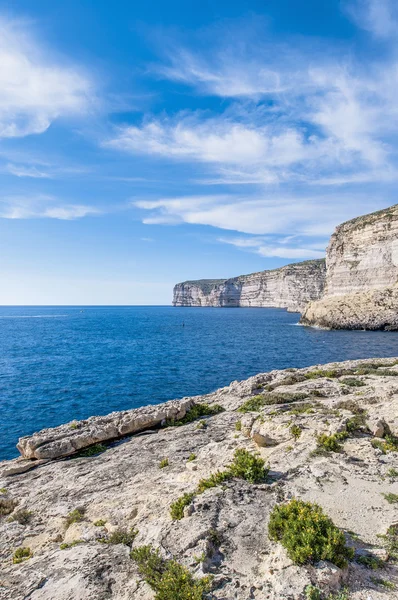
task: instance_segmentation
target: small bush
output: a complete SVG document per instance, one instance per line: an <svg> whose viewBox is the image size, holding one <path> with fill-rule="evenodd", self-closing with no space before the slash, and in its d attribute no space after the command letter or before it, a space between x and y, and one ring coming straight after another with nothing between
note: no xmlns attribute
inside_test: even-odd
<svg viewBox="0 0 398 600"><path fill-rule="evenodd" d="M391 478L392 479L398 478L398 470L394 468L390 468L387 472L387 477Z"/></svg>
<svg viewBox="0 0 398 600"><path fill-rule="evenodd" d="M60 549L63 550L65 550L73 547L80 544L84 543L84 540L78 539L79 540L75 540L69 543L67 543L65 542L60 545Z"/></svg>
<svg viewBox="0 0 398 600"><path fill-rule="evenodd" d="M339 377L342 373L336 370L314 370L309 372L308 372L304 375L306 379L328 378L334 378Z"/></svg>
<svg viewBox="0 0 398 600"><path fill-rule="evenodd" d="M337 404L336 408L346 410L351 412L355 415L367 415L366 410L359 406L357 402L355 400L351 399L349 400L341 401Z"/></svg>
<svg viewBox="0 0 398 600"><path fill-rule="evenodd" d="M345 440L347 438L347 434L344 432L338 433L330 435L324 434L320 434L317 438L317 442L318 448L324 450L328 452L340 452L342 448L340 442Z"/></svg>
<svg viewBox="0 0 398 600"><path fill-rule="evenodd" d="M367 554L365 555L360 555L355 558L356 562L362 565L368 569L375 570L381 568L383 568L385 565L384 561L380 558L372 554Z"/></svg>
<svg viewBox="0 0 398 600"><path fill-rule="evenodd" d="M296 441L298 440L302 433L302 428L297 425L292 425L289 431Z"/></svg>
<svg viewBox="0 0 398 600"><path fill-rule="evenodd" d="M378 536L382 539L387 553L387 561L394 562L398 562L398 524L393 524L387 530L386 534Z"/></svg>
<svg viewBox="0 0 398 600"><path fill-rule="evenodd" d="M281 542L286 549L289 557L297 565L314 564L322 560L327 560L339 567L346 567L347 560L352 558L354 553L352 549L346 547L344 534L337 528L329 517L324 514L322 508L315 504L294 499L287 504L275 506L271 514L268 529L270 539Z"/></svg>
<svg viewBox="0 0 398 600"><path fill-rule="evenodd" d="M228 471L217 471L211 474L208 478L204 478L199 481L197 489L197 493L200 494L206 490L220 485L232 477L231 473Z"/></svg>
<svg viewBox="0 0 398 600"><path fill-rule="evenodd" d="M5 494L7 493L7 489L3 487L4 488L0 488L0 492L1 494Z"/></svg>
<svg viewBox="0 0 398 600"><path fill-rule="evenodd" d="M217 404L211 405L206 404L202 403L194 404L187 414L181 419L177 420L173 419L167 421L166 426L181 426L192 422L203 416L212 416L220 413L226 410L222 406Z"/></svg>
<svg viewBox="0 0 398 600"><path fill-rule="evenodd" d="M241 421L240 420L235 423L235 430L237 431L241 431L242 427Z"/></svg>
<svg viewBox="0 0 398 600"><path fill-rule="evenodd" d="M20 547L14 552L13 559L13 563L16 564L22 563L24 561L30 559L33 555L29 547Z"/></svg>
<svg viewBox="0 0 398 600"><path fill-rule="evenodd" d="M366 385L366 383L359 379L353 377L351 378L340 379L339 383L346 385L350 387L362 387Z"/></svg>
<svg viewBox="0 0 398 600"><path fill-rule="evenodd" d="M85 512L84 508L80 507L75 509L68 514L66 518L66 527L69 527L71 524L82 521L84 517Z"/></svg>
<svg viewBox="0 0 398 600"><path fill-rule="evenodd" d="M14 508L17 506L18 502L14 499L0 498L0 516L4 516L8 515L13 512Z"/></svg>
<svg viewBox="0 0 398 600"><path fill-rule="evenodd" d="M169 466L169 462L168 458L165 458L161 460L159 464L159 468L161 469L166 467Z"/></svg>
<svg viewBox="0 0 398 600"><path fill-rule="evenodd" d="M353 434L359 432L364 432L368 431L368 429L366 425L366 416L363 414L358 414L348 420L346 424L346 428L348 433Z"/></svg>
<svg viewBox="0 0 398 600"><path fill-rule="evenodd" d="M105 526L106 522L105 520L101 519L96 521L92 524L97 527L101 527Z"/></svg>
<svg viewBox="0 0 398 600"><path fill-rule="evenodd" d="M103 444L99 443L90 446L79 451L75 456L78 457L92 457L100 454L106 451L108 447Z"/></svg>
<svg viewBox="0 0 398 600"><path fill-rule="evenodd" d="M186 493L170 505L170 515L173 520L181 520L184 516L184 508L192 503L195 495L194 493Z"/></svg>
<svg viewBox="0 0 398 600"><path fill-rule="evenodd" d="M395 585L395 584L389 581L385 580L381 578L371 577L371 581L376 585L381 585L381 586L391 590L394 590L396 586Z"/></svg>
<svg viewBox="0 0 398 600"><path fill-rule="evenodd" d="M242 478L252 483L257 483L264 482L269 472L269 468L265 466L265 461L261 458L254 455L244 449L237 449L234 454L234 459L228 470L232 477Z"/></svg>
<svg viewBox="0 0 398 600"><path fill-rule="evenodd" d="M308 392L284 393L271 392L251 397L239 407L238 411L243 413L250 412L258 412L262 407L295 402L308 398L309 394Z"/></svg>
<svg viewBox="0 0 398 600"><path fill-rule="evenodd" d="M78 427L79 427L77 422L75 421L74 421L69 424L69 427L74 430L78 429Z"/></svg>
<svg viewBox="0 0 398 600"><path fill-rule="evenodd" d="M135 539L138 534L138 530L134 529L127 530L122 528L118 528L110 534L105 538L101 538L99 541L103 543L113 545L122 544L131 547Z"/></svg>
<svg viewBox="0 0 398 600"><path fill-rule="evenodd" d="M390 493L385 493L387 494L382 494L388 503L393 504L394 504L398 503L398 494Z"/></svg>
<svg viewBox="0 0 398 600"><path fill-rule="evenodd" d="M190 462L194 461L196 459L196 455L195 453L191 453L190 456L189 456L187 461Z"/></svg>
<svg viewBox="0 0 398 600"><path fill-rule="evenodd" d="M131 553L131 557L137 564L139 572L144 579L155 592L155 600L202 600L205 594L209 592L211 588L211 580L208 576L201 579L193 577L189 570L173 560L165 560L161 558L159 551L151 548L151 546L144 546L134 549Z"/></svg>
<svg viewBox="0 0 398 600"><path fill-rule="evenodd" d="M398 437L391 434L387 434L384 440L373 439L371 442L372 446L381 450L385 454L389 452L398 452Z"/></svg>
<svg viewBox="0 0 398 600"><path fill-rule="evenodd" d="M31 518L32 514L32 512L25 509L21 509L17 511L16 511L10 516L8 520L11 522L11 521L15 521L23 525L24 525L28 524Z"/></svg>

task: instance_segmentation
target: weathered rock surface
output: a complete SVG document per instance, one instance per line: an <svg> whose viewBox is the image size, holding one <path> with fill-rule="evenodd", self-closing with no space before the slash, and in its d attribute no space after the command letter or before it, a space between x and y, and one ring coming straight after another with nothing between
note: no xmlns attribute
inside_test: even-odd
<svg viewBox="0 0 398 600"><path fill-rule="evenodd" d="M121 412L114 412L104 416L97 416L81 421L76 421L57 427L43 430L30 436L20 438L17 447L25 459L52 459L67 456L94 444L106 441L113 440L160 425L163 421L183 418L194 402L191 398L181 399L157 405L151 405Z"/></svg>
<svg viewBox="0 0 398 600"><path fill-rule="evenodd" d="M301 320L302 324L339 329L352 329L389 330L398 328L398 289L396 285L398 281L398 204L387 209L357 218L340 225L332 236L327 250L326 265L326 283L324 297L307 305Z"/></svg>
<svg viewBox="0 0 398 600"><path fill-rule="evenodd" d="M260 272L225 280L209 280L189 281L177 284L174 288L173 301L173 306L196 306L231 307L275 307L286 308L290 311L300 312L309 301L322 297L325 279L325 261L321 259L288 265L278 269Z"/></svg>
<svg viewBox="0 0 398 600"><path fill-rule="evenodd" d="M149 435L130 437L107 445L107 450L98 456L51 460L24 474L5 475L18 460L0 463L0 506L12 505L9 515L0 516L0 600L153 600L154 592L142 581L125 545L100 543L118 528L139 530L132 547L150 543L166 557L173 557L197 575L214 574L214 587L209 600L305 600L305 587L311 582L328 594L347 584L351 600L392 600L397 598L397 591L376 581L398 583L397 565L387 561L381 570L369 570L354 560L344 571L329 563L298 567L291 562L282 546L268 539L267 524L273 505L295 497L320 504L338 527L345 531L348 542L359 554L370 553L386 556L380 536L398 519L396 504L389 504L382 494L398 493L398 479L391 474L398 468L398 452L383 452L372 444L373 434L381 434L379 423L398 436L398 360L390 359L367 361L351 361L306 369L267 372L190 401L222 404L226 411L205 419L206 427L195 422L178 427L161 428ZM270 481L255 485L234 478L197 496L181 521L171 521L169 505L186 492L194 491L200 479L228 466L237 447L259 453L270 465ZM314 454L318 434L340 432L361 408L373 432L363 429L349 434L341 452ZM264 406L260 411L243 414L236 411L246 400L267 390L270 385L276 393L300 393L303 400ZM20 546L29 547L34 555L20 564L12 564L13 552ZM254 442L254 433L271 436L276 445L260 447ZM74 445L77 430L66 426L62 443ZM67 527L67 515L79 507L83 518ZM112 423L123 422L125 413L114 413ZM294 424L302 430L296 441L290 427ZM371 371L359 376L355 371L365 364ZM41 446L33 442L28 452L35 453ZM47 432L31 437L49 441ZM167 457L169 465L159 469L160 461ZM164 405L155 407L159 414L168 410ZM32 512L25 520L20 518L21 511ZM77 544L62 550L61 544ZM242 419L241 431L235 424Z"/></svg>

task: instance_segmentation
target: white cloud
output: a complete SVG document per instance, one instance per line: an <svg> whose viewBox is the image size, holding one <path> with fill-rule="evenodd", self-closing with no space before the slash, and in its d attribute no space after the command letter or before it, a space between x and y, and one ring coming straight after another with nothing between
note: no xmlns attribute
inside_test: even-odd
<svg viewBox="0 0 398 600"><path fill-rule="evenodd" d="M291 259L308 259L321 258L325 256L325 249L317 245L316 250L311 243L306 244L306 247L292 247L285 244L285 240L270 240L260 237L253 237L251 238L219 238L220 242L232 245L241 249L245 249L265 257L277 257Z"/></svg>
<svg viewBox="0 0 398 600"><path fill-rule="evenodd" d="M46 218L65 220L72 220L92 215L101 214L100 210L91 206L79 204L69 204L61 203L58 199L51 196L41 195L35 196L8 196L4 198L0 198L0 218L9 219L23 219Z"/></svg>
<svg viewBox="0 0 398 600"><path fill-rule="evenodd" d="M150 213L142 218L145 224L179 224L184 223L202 225L249 234L298 234L312 237L329 236L337 224L361 214L385 207L386 202L379 198L356 194L349 195L345 194L318 196L309 196L279 195L273 194L272 196L262 195L257 196L217 195L189 196L146 201L138 201L132 202L136 207Z"/></svg>
<svg viewBox="0 0 398 600"><path fill-rule="evenodd" d="M396 36L398 21L398 10L394 0L352 0L345 3L345 7L346 11L360 27L367 30L377 37L384 38L392 36Z"/></svg>
<svg viewBox="0 0 398 600"><path fill-rule="evenodd" d="M51 178L51 175L42 170L40 170L34 166L17 165L10 163L5 166L4 171L8 173L17 177L40 178L38 179L45 178Z"/></svg>
<svg viewBox="0 0 398 600"><path fill-rule="evenodd" d="M7 138L43 133L57 117L85 114L92 103L93 89L89 78L75 67L66 66L60 61L49 57L49 53L36 42L23 24L10 21L2 17L0 21L0 137Z"/></svg>

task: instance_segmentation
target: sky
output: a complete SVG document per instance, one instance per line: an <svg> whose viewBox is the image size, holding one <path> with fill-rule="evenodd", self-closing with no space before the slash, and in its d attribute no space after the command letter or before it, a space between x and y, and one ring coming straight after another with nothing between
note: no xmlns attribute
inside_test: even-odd
<svg viewBox="0 0 398 600"><path fill-rule="evenodd" d="M226 278L324 256L330 234L340 222L397 203L398 161L398 4L393 0L216 0L151 0L147 2L92 0L0 0L0 304L171 304L173 284L189 279Z"/></svg>

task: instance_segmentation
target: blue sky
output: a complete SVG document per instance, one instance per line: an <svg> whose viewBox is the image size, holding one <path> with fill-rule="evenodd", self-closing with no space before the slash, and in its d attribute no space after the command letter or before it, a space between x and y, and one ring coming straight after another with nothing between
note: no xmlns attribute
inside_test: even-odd
<svg viewBox="0 0 398 600"><path fill-rule="evenodd" d="M339 222L396 203L398 107L398 9L394 0L291 0L201 1L154 0L147 2L86 0L50 1L12 0L0 2L0 244L1 304L169 304L174 283L187 279L229 277L323 256L329 236Z"/></svg>

